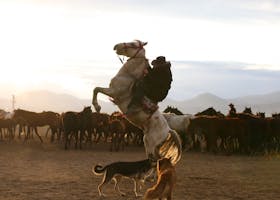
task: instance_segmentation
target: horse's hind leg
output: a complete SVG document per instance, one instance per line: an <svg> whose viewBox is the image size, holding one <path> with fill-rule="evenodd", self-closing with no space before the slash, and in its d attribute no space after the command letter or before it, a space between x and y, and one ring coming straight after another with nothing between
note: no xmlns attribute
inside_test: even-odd
<svg viewBox="0 0 280 200"><path fill-rule="evenodd" d="M30 134L31 130L30 126L27 126L26 130L27 128L25 135L24 142L25 142L30 138Z"/></svg>
<svg viewBox="0 0 280 200"><path fill-rule="evenodd" d="M42 144L43 142L43 141L41 137L38 133L37 127L34 127L35 134L38 136L41 142Z"/></svg>
<svg viewBox="0 0 280 200"><path fill-rule="evenodd" d="M2 128L0 128L0 134L1 136L0 138L2 141L3 137Z"/></svg>
<svg viewBox="0 0 280 200"><path fill-rule="evenodd" d="M21 133L23 132L24 126L20 124L19 125L19 130L18 135L18 139L21 139Z"/></svg>
<svg viewBox="0 0 280 200"><path fill-rule="evenodd" d="M69 132L67 131L65 131L64 136L65 143L65 147L64 147L66 151L68 148L68 143L69 137L68 139Z"/></svg>
<svg viewBox="0 0 280 200"><path fill-rule="evenodd" d="M57 135L57 141L58 139L58 132L56 127L52 127L51 130L51 142L52 144L55 140L55 135Z"/></svg>
<svg viewBox="0 0 280 200"><path fill-rule="evenodd" d="M79 148L82 149L82 143L84 138L85 132L86 131L82 130L80 132L79 144Z"/></svg>
<svg viewBox="0 0 280 200"><path fill-rule="evenodd" d="M80 132L76 131L74 132L73 132L75 136L75 149L79 148L78 147L78 137L79 139L78 135L79 133Z"/></svg>

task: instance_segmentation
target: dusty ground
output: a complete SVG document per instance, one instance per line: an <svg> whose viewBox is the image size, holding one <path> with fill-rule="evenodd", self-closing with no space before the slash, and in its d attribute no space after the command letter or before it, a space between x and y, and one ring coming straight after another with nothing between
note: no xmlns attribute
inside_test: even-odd
<svg viewBox="0 0 280 200"><path fill-rule="evenodd" d="M35 140L31 140L24 144L20 141L15 141L8 143L0 140L0 199L6 200L13 199L27 200L32 199L36 200L41 199L57 199L70 200L105 199L109 200L124 199L135 199L133 192L133 185L131 180L124 180L121 184L121 189L128 194L126 197L119 197L113 190L113 184L109 184L104 190L109 196L101 199L98 195L97 186L100 182L102 177L93 175L91 171L92 166L97 163L104 164L119 160L133 161L145 158L143 147L127 147L124 152L108 152L109 147L100 144L88 149L82 151L73 149L66 151L58 144L50 144L46 142L42 144ZM211 199L215 200L224 199L250 199L275 200L280 199L280 156L274 156L270 157L266 156L257 157L241 156L226 156L188 152L184 152L183 157L176 167L178 178L174 195L174 199L181 200L187 199L190 200ZM151 183L144 188L144 192Z"/></svg>

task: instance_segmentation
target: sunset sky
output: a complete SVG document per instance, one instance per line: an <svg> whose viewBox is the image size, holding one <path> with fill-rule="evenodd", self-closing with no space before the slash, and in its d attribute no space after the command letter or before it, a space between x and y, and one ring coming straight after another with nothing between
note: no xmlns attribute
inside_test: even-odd
<svg viewBox="0 0 280 200"><path fill-rule="evenodd" d="M160 55L164 55L172 64L174 80L170 97L176 99L182 99L191 97L202 92L212 92L223 97L235 97L241 95L271 92L279 90L280 70L280 1L258 0L234 0L230 1L218 0L144 0L140 1L118 0L76 0L0 0L0 67L1 71L0 86L0 97L10 96L32 90L50 90L55 92L72 94L80 98L91 98L92 90L95 86L107 86L111 78L122 65L113 51L113 46L117 43L138 39L149 42L146 47L147 57L151 60ZM224 87L231 87L230 92Z"/></svg>

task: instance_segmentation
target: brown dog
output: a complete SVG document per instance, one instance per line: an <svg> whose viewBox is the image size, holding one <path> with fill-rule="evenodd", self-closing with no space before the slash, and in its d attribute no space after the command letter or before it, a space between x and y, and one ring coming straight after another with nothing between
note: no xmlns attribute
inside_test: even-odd
<svg viewBox="0 0 280 200"><path fill-rule="evenodd" d="M144 200L157 199L167 198L167 200L171 200L172 193L176 180L176 176L175 169L170 160L170 158L163 158L157 161L157 171L158 179L156 185L155 185L147 190L144 197Z"/></svg>

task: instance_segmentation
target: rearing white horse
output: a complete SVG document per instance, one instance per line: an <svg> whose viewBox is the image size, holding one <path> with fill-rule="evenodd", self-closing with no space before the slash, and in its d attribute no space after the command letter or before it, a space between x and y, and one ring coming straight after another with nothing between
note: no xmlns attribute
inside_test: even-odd
<svg viewBox="0 0 280 200"><path fill-rule="evenodd" d="M109 88L96 87L93 92L93 96L92 103L98 113L101 108L97 101L97 94L100 92L113 98L114 102L124 114L127 112L127 107L132 98L132 88L136 81L142 78L149 66L149 63L145 56L145 51L144 47L147 43L142 42L138 40L128 43L120 43L115 45L114 49L118 55L123 55L130 58L124 64L117 74L111 80ZM128 120L135 124L137 126L143 129L144 135L144 144L147 156L153 159L157 159L163 157L171 157L172 163L175 164L180 160L182 151L181 142L179 135L169 127L166 120L159 110L156 110L152 115L147 113L139 106L139 111L127 116Z"/></svg>

